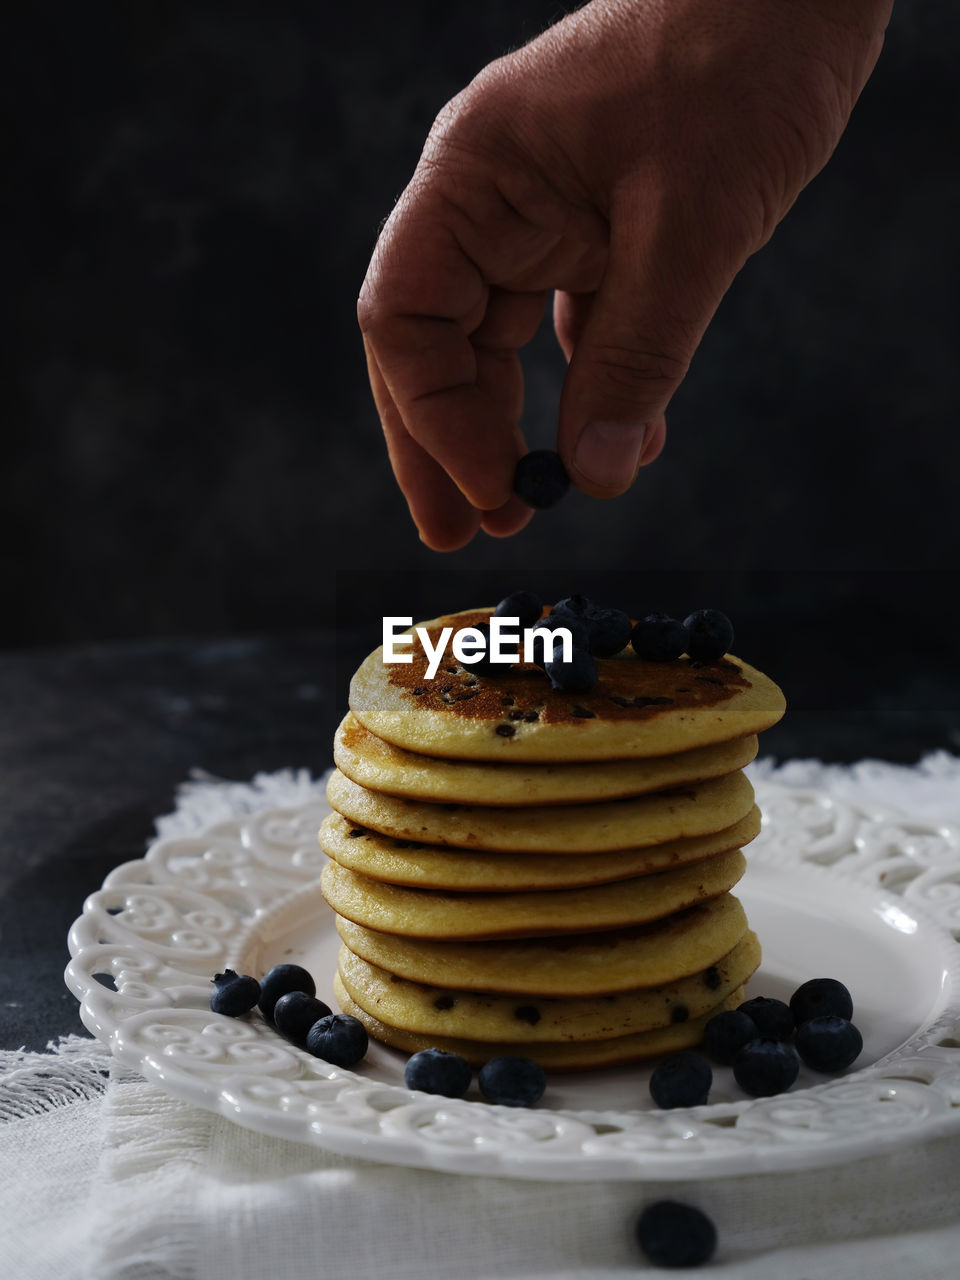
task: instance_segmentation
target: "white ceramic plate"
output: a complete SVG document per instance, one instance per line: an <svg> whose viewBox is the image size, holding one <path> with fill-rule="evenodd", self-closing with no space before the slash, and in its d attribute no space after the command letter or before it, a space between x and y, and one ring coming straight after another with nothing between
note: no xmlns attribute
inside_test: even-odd
<svg viewBox="0 0 960 1280"><path fill-rule="evenodd" d="M339 939L315 882L324 861L315 836L327 808L320 800L223 822L195 836L160 840L142 860L119 866L89 899L69 935L68 985L80 1000L83 1023L122 1060L178 1098L218 1112L249 1128L364 1158L454 1172L548 1179L691 1179L714 1175L817 1167L960 1130L960 831L859 807L819 789L756 781L765 830L748 852L749 870L737 891L764 948L764 961L748 992L786 998L807 977L838 976L852 991L865 1049L855 1066L837 1078L804 1071L789 1093L756 1101L742 1096L728 1069L716 1068L710 1105L659 1112L648 1099L649 1067L551 1076L542 1102L532 1110L490 1106L474 1088L463 1101L410 1092L402 1085L405 1056L376 1043L355 1071L335 1068L290 1045L255 1014L238 1020L209 1011L210 977L228 967L258 975L279 961L293 960L311 970L328 1004Z"/></svg>

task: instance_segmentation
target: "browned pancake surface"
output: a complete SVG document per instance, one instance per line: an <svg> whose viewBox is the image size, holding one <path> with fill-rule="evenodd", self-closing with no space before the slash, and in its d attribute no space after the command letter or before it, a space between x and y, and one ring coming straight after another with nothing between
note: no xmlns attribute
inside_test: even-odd
<svg viewBox="0 0 960 1280"><path fill-rule="evenodd" d="M731 654L710 663L684 658L656 664L642 660L630 648L613 657L598 660L599 681L591 691L576 695L553 690L544 672L532 664L496 665L491 673L478 673L448 657L432 680L426 677L428 658L418 642L413 643L410 663L383 664L381 648L369 655L351 681L350 707L358 722L378 736L407 750L449 759L554 761L635 758L665 755L748 736L774 724L784 712L783 694L768 678ZM445 625L460 629L486 621L491 610L470 610L421 624L435 643Z"/></svg>

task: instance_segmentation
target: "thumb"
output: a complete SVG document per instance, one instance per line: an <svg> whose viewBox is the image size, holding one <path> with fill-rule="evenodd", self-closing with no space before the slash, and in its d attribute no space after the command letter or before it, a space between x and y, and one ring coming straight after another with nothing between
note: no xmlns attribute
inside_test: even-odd
<svg viewBox="0 0 960 1280"><path fill-rule="evenodd" d="M576 323L577 334L560 402L558 448L575 484L593 497L613 497L630 487L642 459L652 460L655 429L686 372L697 346L726 289L748 255L747 236L714 237L716 229L706 217L685 211L674 217L665 201L643 207L650 195L642 193L625 209L612 211L609 255L600 288Z"/></svg>

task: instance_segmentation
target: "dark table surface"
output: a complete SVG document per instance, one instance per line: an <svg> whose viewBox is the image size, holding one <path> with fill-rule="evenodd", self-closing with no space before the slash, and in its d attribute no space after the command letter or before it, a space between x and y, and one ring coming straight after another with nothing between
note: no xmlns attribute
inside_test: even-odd
<svg viewBox="0 0 960 1280"><path fill-rule="evenodd" d="M154 818L175 808L175 791L195 767L227 779L245 780L260 772L295 766L319 774L332 765L332 736L345 707L346 676L366 650L368 637L341 634L337 645L330 630L248 638L118 644L0 654L0 949L6 981L0 1009L0 1047L42 1049L59 1035L82 1030L75 1000L63 984L67 933L86 897L118 863L141 856L154 832ZM839 717L828 709L800 705L763 737L761 750L778 758L815 757L843 762L868 757L912 763L930 750L959 748L954 691L939 705L935 689L928 689L921 705L893 704L884 692Z"/></svg>

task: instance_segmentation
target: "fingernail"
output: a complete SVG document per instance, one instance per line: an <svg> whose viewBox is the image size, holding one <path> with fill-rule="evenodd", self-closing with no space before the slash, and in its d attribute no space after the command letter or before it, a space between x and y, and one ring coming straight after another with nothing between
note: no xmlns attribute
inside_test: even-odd
<svg viewBox="0 0 960 1280"><path fill-rule="evenodd" d="M604 489L622 490L631 485L638 467L646 432L646 424L608 421L591 421L584 427L575 446L573 460L576 467L588 481Z"/></svg>

